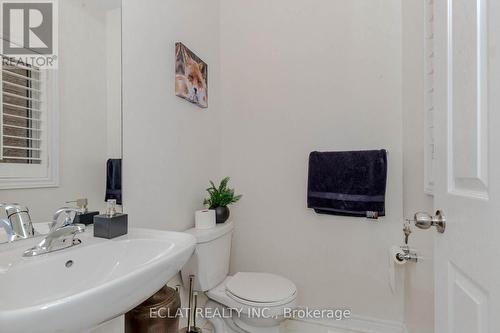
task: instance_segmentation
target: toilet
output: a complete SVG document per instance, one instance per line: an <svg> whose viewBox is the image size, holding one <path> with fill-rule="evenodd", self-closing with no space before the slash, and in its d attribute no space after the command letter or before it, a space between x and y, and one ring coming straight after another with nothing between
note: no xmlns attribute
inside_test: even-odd
<svg viewBox="0 0 500 333"><path fill-rule="evenodd" d="M210 229L190 229L186 231L196 237L197 243L194 254L181 271L182 279L185 285L191 275L195 275L194 290L205 292L209 300L205 306L206 319L212 324L215 333L278 333L280 324L285 318L285 313L295 308L296 304L297 289L293 282L281 276L269 273L259 272L240 272L228 277L231 242L234 226L233 222L227 222Z"/></svg>

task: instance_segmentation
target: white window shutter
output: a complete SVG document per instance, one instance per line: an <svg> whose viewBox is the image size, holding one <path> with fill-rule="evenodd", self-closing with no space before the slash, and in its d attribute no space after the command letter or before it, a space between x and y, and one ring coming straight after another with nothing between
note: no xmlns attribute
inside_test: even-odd
<svg viewBox="0 0 500 333"><path fill-rule="evenodd" d="M2 65L2 138L2 157L0 163L35 164L41 164L43 157L41 146L44 135L42 131L42 122L44 119L42 104L44 104L41 80L42 75L39 69L18 64L14 65Z"/></svg>
<svg viewBox="0 0 500 333"><path fill-rule="evenodd" d="M51 156L57 151L55 138L57 134L56 118L56 99L52 96L54 85L51 79L52 75L46 70L42 70L14 61L8 61L2 56L0 80L1 85L0 108L0 188L16 188L57 186L57 168L55 156Z"/></svg>

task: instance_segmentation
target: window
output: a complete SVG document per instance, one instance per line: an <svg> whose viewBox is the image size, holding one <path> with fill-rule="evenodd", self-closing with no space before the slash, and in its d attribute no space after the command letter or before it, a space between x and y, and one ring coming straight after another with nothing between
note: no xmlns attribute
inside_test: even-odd
<svg viewBox="0 0 500 333"><path fill-rule="evenodd" d="M55 91L54 82L51 71L38 69L2 55L0 78L1 85L0 106L0 189L11 188L44 187L57 185L57 152L55 143L57 133L55 100L52 95Z"/></svg>

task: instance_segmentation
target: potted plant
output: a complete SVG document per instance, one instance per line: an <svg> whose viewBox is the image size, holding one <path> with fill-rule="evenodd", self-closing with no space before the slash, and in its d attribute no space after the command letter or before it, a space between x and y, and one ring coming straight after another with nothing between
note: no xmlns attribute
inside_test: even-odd
<svg viewBox="0 0 500 333"><path fill-rule="evenodd" d="M242 195L235 195L234 190L227 187L230 177L225 177L220 183L218 187L216 187L213 181L210 181L210 187L206 190L209 195L204 201L204 205L208 205L209 209L214 209L216 214L216 223L223 223L229 218L230 212L227 206L231 204L235 203L241 199Z"/></svg>

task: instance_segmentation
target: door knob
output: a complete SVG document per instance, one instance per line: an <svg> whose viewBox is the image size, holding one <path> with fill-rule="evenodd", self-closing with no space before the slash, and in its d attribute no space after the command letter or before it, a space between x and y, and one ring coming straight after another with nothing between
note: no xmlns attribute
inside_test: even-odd
<svg viewBox="0 0 500 333"><path fill-rule="evenodd" d="M414 215L414 222L416 226L421 229L428 229L434 225L439 233L444 233L446 228L446 219L442 211L439 210L435 212L435 217L425 212L419 212Z"/></svg>

